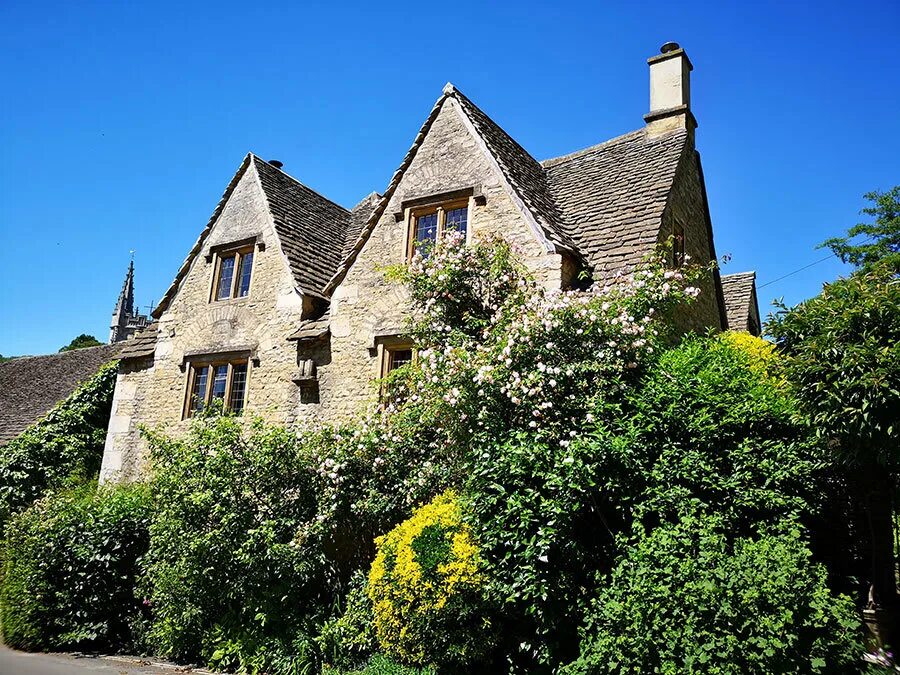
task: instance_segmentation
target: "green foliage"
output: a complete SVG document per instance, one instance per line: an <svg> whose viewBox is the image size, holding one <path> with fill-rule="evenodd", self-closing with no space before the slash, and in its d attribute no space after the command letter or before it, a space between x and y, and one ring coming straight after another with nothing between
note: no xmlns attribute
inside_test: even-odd
<svg viewBox="0 0 900 675"><path fill-rule="evenodd" d="M897 468L900 458L897 451L900 446L900 282L883 271L856 274L824 286L821 294L789 309L782 305L778 314L770 318L767 329L786 358L785 371L788 379L794 386L794 393L811 426L824 438L838 441L837 447L845 460L852 461L874 459L883 466Z"/></svg>
<svg viewBox="0 0 900 675"><path fill-rule="evenodd" d="M104 345L92 335L82 334L75 338L67 345L61 348L58 352L63 352L78 349L97 346Z"/></svg>
<svg viewBox="0 0 900 675"><path fill-rule="evenodd" d="M242 668L251 672L293 672L311 666L316 660L315 626L339 589L321 542L299 536L299 528L315 515L312 476L295 436L286 431L256 423L246 432L239 418L210 416L198 419L185 439L171 439L156 433L149 434L154 472L152 486L157 505L146 563L145 590L151 602L153 621L149 636L150 643L161 655L179 658L201 658L218 668Z"/></svg>
<svg viewBox="0 0 900 675"><path fill-rule="evenodd" d="M486 552L490 573L489 593L508 623L502 632L510 641L510 659L528 671L574 656L583 597L597 591L596 574L611 569L621 552L621 535L640 522L650 530L661 522L702 507L716 514L736 532L753 531L756 523L814 509L822 465L805 430L792 424L792 403L782 383L760 368L758 357L725 339L694 337L667 351L640 373L638 380L590 399L590 411L570 427L570 441L526 433L480 446L471 458L466 487L476 536Z"/></svg>
<svg viewBox="0 0 900 675"><path fill-rule="evenodd" d="M50 494L12 518L7 528L3 557L0 593L0 612L5 642L13 647L32 650L60 650L83 649L122 650L133 648L142 635L146 609L134 595L139 558L147 550L150 502L148 489L142 485L97 488L87 485Z"/></svg>
<svg viewBox="0 0 900 675"><path fill-rule="evenodd" d="M333 668L352 669L363 664L367 658L377 651L378 643L374 628L374 618L371 602L366 591L366 575L360 572L355 575L343 605L337 615L324 623L318 639L324 662Z"/></svg>
<svg viewBox="0 0 900 675"><path fill-rule="evenodd" d="M113 362L104 366L92 377L81 385L66 399L58 404L44 417L0 449L0 533L10 515L26 507L48 490L72 481L76 481L95 476L99 471L117 373L117 363Z"/></svg>
<svg viewBox="0 0 900 675"><path fill-rule="evenodd" d="M875 223L860 223L850 228L845 237L833 237L819 246L830 248L841 260L865 271L872 271L878 268L885 268L895 275L900 274L900 184L885 192L873 191L865 194L864 198L871 202L871 206L862 209L861 213L874 218ZM852 244L853 239L862 235L866 236L860 243Z"/></svg>
<svg viewBox="0 0 900 675"><path fill-rule="evenodd" d="M323 669L323 675L436 675L436 671L431 667L420 668L408 667L398 663L382 655L375 655L360 670L338 670L330 668Z"/></svg>
<svg viewBox="0 0 900 675"><path fill-rule="evenodd" d="M648 533L640 531L627 542L626 554L605 582L586 620L582 653L564 672L570 675L613 673L848 673L860 670L860 624L851 600L829 592L825 568L813 561L797 521L785 520L761 527L755 535L735 538L724 520L713 513L698 512Z"/></svg>
<svg viewBox="0 0 900 675"><path fill-rule="evenodd" d="M4 363L12 360L17 357L11 356L6 356L0 355L0 363Z"/></svg>

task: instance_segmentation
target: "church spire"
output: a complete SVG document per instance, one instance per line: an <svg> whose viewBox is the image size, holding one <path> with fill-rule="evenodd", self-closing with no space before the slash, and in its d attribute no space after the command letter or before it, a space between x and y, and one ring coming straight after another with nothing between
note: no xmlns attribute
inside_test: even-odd
<svg viewBox="0 0 900 675"><path fill-rule="evenodd" d="M132 254L132 258L124 281L123 286L113 313L109 340L110 344L126 339L135 331L128 331L129 324L138 318L134 310L134 263Z"/></svg>

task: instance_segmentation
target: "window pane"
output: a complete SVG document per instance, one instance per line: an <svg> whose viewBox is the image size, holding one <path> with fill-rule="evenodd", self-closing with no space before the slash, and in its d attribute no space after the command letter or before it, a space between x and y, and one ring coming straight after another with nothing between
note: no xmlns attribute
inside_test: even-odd
<svg viewBox="0 0 900 675"><path fill-rule="evenodd" d="M227 257L223 257L220 262L219 275L216 297L217 300L225 299L230 297L232 279L234 272L235 260L236 256L233 254Z"/></svg>
<svg viewBox="0 0 900 675"><path fill-rule="evenodd" d="M230 396L229 407L233 412L238 413L243 409L244 404L247 375L247 364L239 364L232 367L232 382Z"/></svg>
<svg viewBox="0 0 900 675"><path fill-rule="evenodd" d="M208 367L203 366L195 369L193 390L191 396L191 407L194 411L198 411L204 409L208 372Z"/></svg>
<svg viewBox="0 0 900 675"><path fill-rule="evenodd" d="M388 372L390 372L410 363L412 360L412 349L404 349L402 350L392 350L390 353L390 358Z"/></svg>
<svg viewBox="0 0 900 675"><path fill-rule="evenodd" d="M416 218L415 237L415 249L425 256L431 248L437 237L437 230L438 222L437 213L430 213L432 214L423 215Z"/></svg>
<svg viewBox="0 0 900 675"><path fill-rule="evenodd" d="M451 209L446 212L446 230L455 230L465 234L467 227L467 207L461 207L463 208Z"/></svg>
<svg viewBox="0 0 900 675"><path fill-rule="evenodd" d="M227 382L228 367L227 364L214 366L214 377L212 385L211 396L214 399L224 399Z"/></svg>
<svg viewBox="0 0 900 675"><path fill-rule="evenodd" d="M248 295L253 261L253 252L249 252L241 256L241 260L239 278L238 297L244 297Z"/></svg>

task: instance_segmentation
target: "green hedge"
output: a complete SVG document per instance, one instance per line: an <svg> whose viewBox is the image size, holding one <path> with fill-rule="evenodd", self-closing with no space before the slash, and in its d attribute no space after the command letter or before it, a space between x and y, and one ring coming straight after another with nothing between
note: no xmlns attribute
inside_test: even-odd
<svg viewBox="0 0 900 675"><path fill-rule="evenodd" d="M96 488L90 484L48 495L12 518L7 527L2 564L0 603L4 641L12 647L31 650L103 649L116 651L131 648L140 636L147 607L134 595L139 559L146 551L149 539L150 497L146 486L140 485Z"/></svg>
<svg viewBox="0 0 900 675"><path fill-rule="evenodd" d="M117 361L104 366L92 377L81 385L66 399L58 404L44 417L0 449L0 535L7 519L14 513L26 507L41 496L48 489L59 487L69 481L93 477L99 472L117 373Z"/></svg>
<svg viewBox="0 0 900 675"><path fill-rule="evenodd" d="M734 539L720 516L700 512L631 539L632 547L608 578L587 616L580 658L564 670L565 675L599 675L605 673L711 673L720 674L761 673L852 673L860 668L860 621L850 598L830 592L824 567L812 560L799 525L790 519L760 528L755 536Z"/></svg>

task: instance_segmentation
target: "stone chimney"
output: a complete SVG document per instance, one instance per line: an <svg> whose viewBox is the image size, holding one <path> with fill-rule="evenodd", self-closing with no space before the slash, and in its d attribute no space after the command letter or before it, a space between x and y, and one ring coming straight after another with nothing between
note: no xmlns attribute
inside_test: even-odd
<svg viewBox="0 0 900 675"><path fill-rule="evenodd" d="M647 126L647 134L652 136L676 129L686 129L692 133L697 124L690 108L690 73L693 67L686 53L677 43L668 42L659 49L661 53L648 59L650 70L650 112L644 116Z"/></svg>

